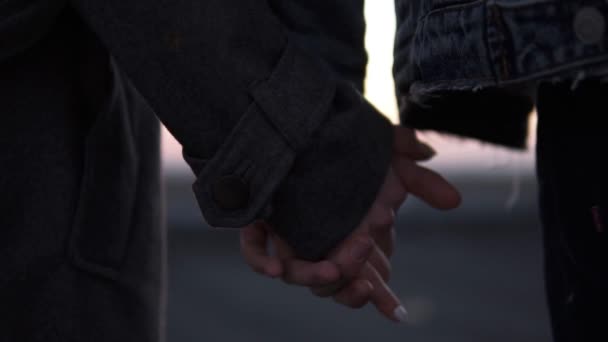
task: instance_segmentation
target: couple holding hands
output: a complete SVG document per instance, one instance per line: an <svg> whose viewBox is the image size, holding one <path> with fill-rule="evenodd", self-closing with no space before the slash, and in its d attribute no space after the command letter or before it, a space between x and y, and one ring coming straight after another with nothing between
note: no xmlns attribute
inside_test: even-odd
<svg viewBox="0 0 608 342"><path fill-rule="evenodd" d="M371 301L389 320L407 321L407 313L387 284L393 247L394 212L411 193L440 210L459 206L459 193L438 174L417 164L434 156L433 149L417 140L413 129L431 129L513 148L524 148L529 114L536 105L539 118L537 157L545 248L548 298L556 341L607 341L603 311L607 300L606 180L604 125L608 37L606 33L607 2L600 0L395 0L397 27L393 72L403 127L394 127L362 97L367 58L364 43L363 0L5 0L0 2L0 97L4 121L0 127L0 235L0 341L159 341L163 339L166 246L159 161L159 118L182 145L184 158L198 178L192 187L205 219L214 227L240 227L244 259L258 272L311 288L313 293L355 308ZM270 242L275 253L266 252Z"/></svg>

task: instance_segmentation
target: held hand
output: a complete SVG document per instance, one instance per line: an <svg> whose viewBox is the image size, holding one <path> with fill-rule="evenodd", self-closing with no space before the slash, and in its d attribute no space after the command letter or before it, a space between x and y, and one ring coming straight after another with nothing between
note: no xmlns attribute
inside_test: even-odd
<svg viewBox="0 0 608 342"><path fill-rule="evenodd" d="M333 297L337 302L353 308L360 308L370 301L388 318L395 321L406 321L407 313L393 292L386 284L386 280L390 275L390 266L386 257L367 232L362 229L354 233L337 248L326 260L315 263L298 259L294 256L293 251L286 243L274 234L268 225L261 222L245 227L242 232L241 244L244 257L250 266L258 272L271 277L280 277L289 284L309 287L315 295L322 297ZM271 239L277 255L271 255L267 252L266 245Z"/></svg>
<svg viewBox="0 0 608 342"><path fill-rule="evenodd" d="M323 261L314 263L297 259L289 246L272 232L271 227L262 222L243 228L241 235L241 250L246 261L256 271L271 277L281 277L286 283L308 287L319 297L332 297L338 302L349 307L358 308L371 301L385 317L395 321L402 321L406 319L406 313L391 289L386 285L391 271L389 260L394 248L394 219L395 211L406 199L408 192L415 195L434 207L440 209L449 209L459 206L460 197L457 191L439 175L416 164L416 161L429 159L434 155L434 151L426 145L418 141L413 131L402 127L395 127L395 138L392 164L384 184L370 210L358 228ZM267 247L271 240L277 255L269 255Z"/></svg>

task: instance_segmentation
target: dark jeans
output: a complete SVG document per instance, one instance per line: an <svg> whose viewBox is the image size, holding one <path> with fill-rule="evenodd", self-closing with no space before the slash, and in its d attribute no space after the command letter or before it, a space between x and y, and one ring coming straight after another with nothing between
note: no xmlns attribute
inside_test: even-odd
<svg viewBox="0 0 608 342"><path fill-rule="evenodd" d="M573 89L570 83L540 85L538 103L539 125L538 130L537 165L540 188L540 201L544 235L547 290L555 342L592 341L608 341L608 138L606 122L608 118L608 85L595 81L585 81Z"/></svg>

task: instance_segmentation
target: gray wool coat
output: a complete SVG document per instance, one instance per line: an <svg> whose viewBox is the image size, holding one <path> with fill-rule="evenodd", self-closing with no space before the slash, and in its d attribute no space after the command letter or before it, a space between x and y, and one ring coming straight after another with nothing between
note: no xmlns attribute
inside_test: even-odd
<svg viewBox="0 0 608 342"><path fill-rule="evenodd" d="M215 227L240 227L260 218L268 219L304 259L319 259L353 230L370 206L385 176L390 159L391 125L360 94L366 63L362 1L157 0L0 0L0 158L0 341L89 341L161 341L165 250L159 169L159 118L183 146L183 154L197 177L193 189L206 221Z"/></svg>

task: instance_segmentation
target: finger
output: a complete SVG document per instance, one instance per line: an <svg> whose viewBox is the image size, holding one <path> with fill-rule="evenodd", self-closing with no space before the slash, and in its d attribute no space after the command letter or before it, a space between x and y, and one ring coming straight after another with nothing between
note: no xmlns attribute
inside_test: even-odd
<svg viewBox="0 0 608 342"><path fill-rule="evenodd" d="M374 245L373 250L369 258L369 261L384 281L388 281L390 279L391 271L391 266L389 261L385 254L378 246ZM312 293L319 297L325 298L326 297L335 296L339 293L353 286L357 279L353 280L341 279L342 280L332 283L319 286L313 286L311 289Z"/></svg>
<svg viewBox="0 0 608 342"><path fill-rule="evenodd" d="M371 294L371 301L380 313L389 319L398 322L407 322L407 312L397 297L381 278L380 274L376 271L372 265L368 263L364 268L362 277L370 281L373 287L373 290Z"/></svg>
<svg viewBox="0 0 608 342"><path fill-rule="evenodd" d="M329 260L337 265L343 280L350 280L355 278L361 271L363 267L371 255L374 249L374 244L372 239L368 232L362 232L352 236L343 242L335 254L330 256Z"/></svg>
<svg viewBox="0 0 608 342"><path fill-rule="evenodd" d="M327 261L313 263L296 259L290 259L286 260L283 260L284 269L283 280L289 284L310 287L323 286L337 282L340 278L340 274L336 265Z"/></svg>
<svg viewBox="0 0 608 342"><path fill-rule="evenodd" d="M357 279L350 284L334 296L334 300L339 303L351 308L357 309L363 307L369 302L373 288L372 284L368 280L362 279Z"/></svg>
<svg viewBox="0 0 608 342"><path fill-rule="evenodd" d="M436 151L431 147L429 145L418 140L415 131L409 128L401 126L395 126L394 133L394 139L393 148L396 153L406 156L414 160L419 161L429 160L436 155Z"/></svg>
<svg viewBox="0 0 608 342"><path fill-rule="evenodd" d="M382 227L392 227L395 223L395 212L393 208L387 204L382 204L377 202L372 205L365 219L366 224L368 224L370 232L375 229Z"/></svg>
<svg viewBox="0 0 608 342"><path fill-rule="evenodd" d="M390 263L388 259L382 250L377 246L375 246L375 250L370 257L369 261L375 269L385 282L389 281L391 274L391 267Z"/></svg>
<svg viewBox="0 0 608 342"><path fill-rule="evenodd" d="M283 268L280 261L277 257L269 256L267 249L268 236L266 231L261 224L251 224L241 229L240 234L240 245L242 255L245 261L255 272L269 276L274 278L279 276L283 273Z"/></svg>
<svg viewBox="0 0 608 342"><path fill-rule="evenodd" d="M393 162L396 171L404 185L406 190L418 197L433 207L439 209L452 209L458 207L461 202L461 197L457 189L441 176L433 171L418 165L414 162L406 158L396 158Z"/></svg>
<svg viewBox="0 0 608 342"><path fill-rule="evenodd" d="M370 233L376 244L381 249L385 256L389 258L393 255L395 243L396 233L394 225L392 226L374 227L370 229Z"/></svg>
<svg viewBox="0 0 608 342"><path fill-rule="evenodd" d="M343 288L349 284L357 275L361 273L362 269L370 257L374 250L374 244L367 232L362 231L359 234L351 237L342 243L335 255L330 256L330 261L337 265L340 275L340 280L331 284L316 287L312 289L313 294L322 298L332 296L336 294Z"/></svg>
<svg viewBox="0 0 608 342"><path fill-rule="evenodd" d="M324 286L338 281L340 277L339 271L336 265L327 261L323 261L315 263L297 259L293 250L286 242L270 230L270 236L274 246L277 256L282 260L283 266L283 279L286 283L290 284L310 287L315 286Z"/></svg>
<svg viewBox="0 0 608 342"><path fill-rule="evenodd" d="M366 219L370 222L369 227L369 232L375 242L389 258L392 255L394 246L394 229L396 217L395 212L393 209L384 205L374 204Z"/></svg>
<svg viewBox="0 0 608 342"><path fill-rule="evenodd" d="M377 203L381 204L385 204L392 209L396 210L400 207L407 197L407 193L405 187L396 173L393 167L390 167L388 172L384 183L378 193Z"/></svg>
<svg viewBox="0 0 608 342"><path fill-rule="evenodd" d="M277 234L270 230L270 238L274 247L274 250L279 259L291 259L296 257L293 249L281 238Z"/></svg>
<svg viewBox="0 0 608 342"><path fill-rule="evenodd" d="M340 280L336 282L328 285L313 287L311 287L311 292L318 297L325 298L337 295L341 291L346 287L354 281L352 280Z"/></svg>

